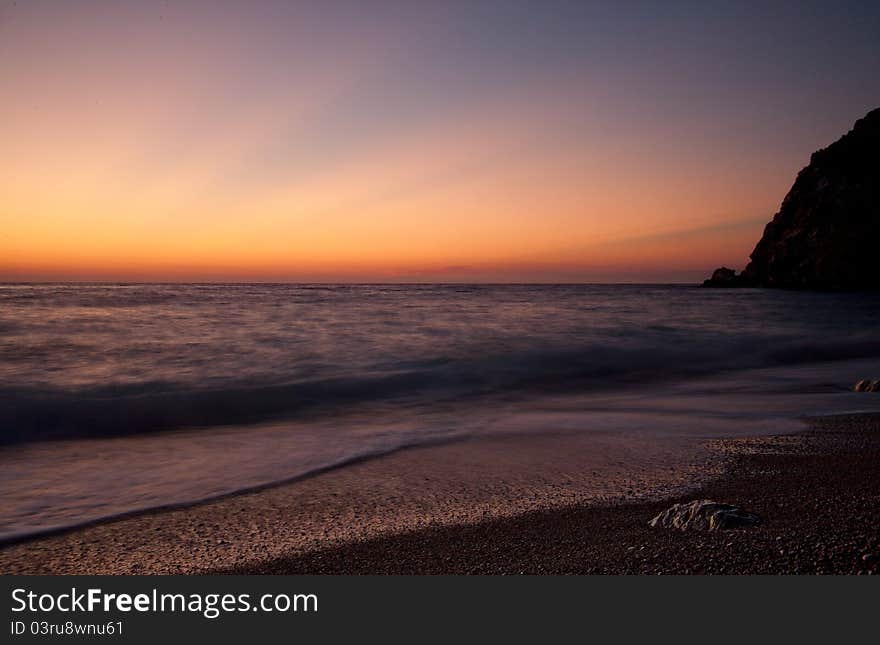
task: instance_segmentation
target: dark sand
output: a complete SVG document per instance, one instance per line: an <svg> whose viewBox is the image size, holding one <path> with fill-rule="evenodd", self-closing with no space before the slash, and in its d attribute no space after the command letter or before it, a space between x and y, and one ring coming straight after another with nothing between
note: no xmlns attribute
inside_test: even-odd
<svg viewBox="0 0 880 645"><path fill-rule="evenodd" d="M179 510L151 513L0 548L0 570L4 573L487 573L879 573L880 558L880 417L852 416L813 420L806 431L793 435L712 441L709 452L679 445L675 457L633 449L632 458L643 460L639 477L632 478L632 463L584 469L576 444L559 451L556 437L511 439L513 446L473 442L403 452L284 486ZM687 532L649 528L649 519L672 503L701 498L739 504L765 518L763 526L716 533ZM438 460L443 463L443 478L435 477Z"/></svg>

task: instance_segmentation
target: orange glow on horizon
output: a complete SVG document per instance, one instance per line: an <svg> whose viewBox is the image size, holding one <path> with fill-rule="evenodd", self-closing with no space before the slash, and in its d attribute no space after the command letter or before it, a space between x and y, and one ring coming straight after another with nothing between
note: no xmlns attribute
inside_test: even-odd
<svg viewBox="0 0 880 645"><path fill-rule="evenodd" d="M723 263L741 266L815 142L807 139L777 150L762 133L748 131L748 115L719 127L717 112L691 109L690 97L656 81L648 68L615 69L587 57L567 65L565 59L533 69L521 64L511 76L481 41L467 44L485 67L463 65L440 37L434 43L435 16L419 27L413 21L325 16L269 3L264 13L186 3L158 12L134 3L111 6L3 8L0 24L0 125L0 280L82 279L183 280L394 280L577 281L693 279Z"/></svg>

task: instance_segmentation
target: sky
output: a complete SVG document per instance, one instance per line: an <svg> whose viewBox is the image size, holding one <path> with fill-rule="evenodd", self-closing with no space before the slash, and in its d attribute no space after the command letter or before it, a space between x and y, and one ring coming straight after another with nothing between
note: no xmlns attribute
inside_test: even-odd
<svg viewBox="0 0 880 645"><path fill-rule="evenodd" d="M410 282L693 282L721 264L740 268L811 152L836 140L880 100L880 3L473 1L168 2L0 0L0 280Z"/></svg>

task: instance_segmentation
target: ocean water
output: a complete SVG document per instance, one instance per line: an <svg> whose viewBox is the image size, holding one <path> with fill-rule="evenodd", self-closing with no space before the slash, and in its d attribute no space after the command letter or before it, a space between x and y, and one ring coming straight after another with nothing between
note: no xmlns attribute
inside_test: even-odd
<svg viewBox="0 0 880 645"><path fill-rule="evenodd" d="M707 437L795 430L799 416L880 410L880 395L852 393L857 378L880 375L880 295L709 289L688 286L572 285L65 285L0 284L0 538L7 538L146 508L194 501L297 477L408 447L491 435L599 432L641 437L646 442L681 436Z"/></svg>

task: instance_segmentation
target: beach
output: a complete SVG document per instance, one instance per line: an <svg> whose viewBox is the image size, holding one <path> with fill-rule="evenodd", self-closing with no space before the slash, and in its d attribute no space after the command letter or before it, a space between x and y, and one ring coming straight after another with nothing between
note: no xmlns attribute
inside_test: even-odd
<svg viewBox="0 0 880 645"><path fill-rule="evenodd" d="M818 496L838 477L862 475L819 500L830 509L851 503L845 493L877 478L860 456L871 453L880 396L852 391L856 381L877 375L880 347L874 338L880 295L704 289L682 285L500 285L48 284L0 286L0 509L0 571L5 573L194 574L209 572L566 572L647 570L643 554L664 571L716 570L728 542L688 557L675 551L704 538L647 529L649 519L677 500L712 496L767 517L766 524L731 536L782 536L850 530L862 513L808 510L787 533L776 533L780 512L805 507L796 489L780 489L780 472ZM874 545L845 546L868 569ZM804 434L803 418L823 419L815 434ZM766 506L778 493L782 506Z"/></svg>
<svg viewBox="0 0 880 645"><path fill-rule="evenodd" d="M518 437L463 441L402 451L290 483L183 508L153 511L43 537L7 544L0 549L0 570L5 574L139 573L354 574L495 574L878 573L880 562L880 471L880 415L848 415L809 419L800 433L726 439L663 447L656 454L642 445L629 456L642 461L590 467L589 453L568 436ZM712 533L650 528L649 519L675 502L704 498L736 504L762 517L761 526Z"/></svg>

